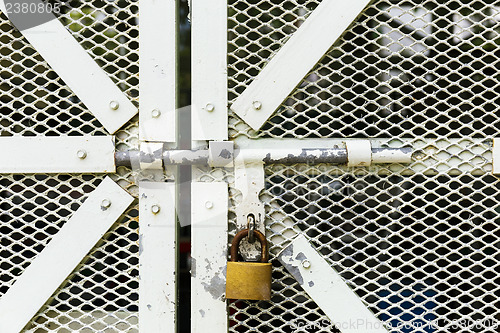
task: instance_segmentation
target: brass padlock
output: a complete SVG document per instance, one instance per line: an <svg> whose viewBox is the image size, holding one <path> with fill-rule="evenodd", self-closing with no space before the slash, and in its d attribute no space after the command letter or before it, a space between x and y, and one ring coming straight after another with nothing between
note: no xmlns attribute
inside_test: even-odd
<svg viewBox="0 0 500 333"><path fill-rule="evenodd" d="M261 244L261 262L238 262L239 243L243 238L248 236L249 230L245 229L236 234L232 242L231 251L231 261L227 263L226 286L226 299L233 299L262 300L271 300L271 280L272 268L271 263L268 263L268 244L266 238L261 232L254 230L254 234Z"/></svg>

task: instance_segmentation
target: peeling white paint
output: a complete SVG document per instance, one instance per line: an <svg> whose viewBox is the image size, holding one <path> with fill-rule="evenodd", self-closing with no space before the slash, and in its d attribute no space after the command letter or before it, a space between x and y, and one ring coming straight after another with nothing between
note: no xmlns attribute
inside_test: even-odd
<svg viewBox="0 0 500 333"><path fill-rule="evenodd" d="M383 327L383 323L379 320L350 288L341 277L312 246L308 240L304 235L299 235L286 247L278 254L278 259L284 266L294 277L311 298L323 311L333 323L351 323L348 325L342 325L342 333L388 333L388 330ZM307 265L303 264L305 260L309 261ZM307 277L307 283L304 283L304 277Z"/></svg>

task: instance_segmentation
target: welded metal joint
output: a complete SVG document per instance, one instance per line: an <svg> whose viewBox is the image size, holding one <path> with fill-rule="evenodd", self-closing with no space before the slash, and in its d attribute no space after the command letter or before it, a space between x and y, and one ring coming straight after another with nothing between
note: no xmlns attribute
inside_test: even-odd
<svg viewBox="0 0 500 333"><path fill-rule="evenodd" d="M265 186L265 177L264 164L262 160L258 161L249 161L246 155L240 153L235 157L234 172L235 179L234 186L241 194L241 201L235 208L237 230L250 229L249 222L249 216L253 217L254 226L253 229L265 234L265 227L264 223L265 211L264 203L260 199L260 194ZM248 239L244 239L240 244L240 253L245 261L255 261L261 253L256 242L250 243Z"/></svg>
<svg viewBox="0 0 500 333"><path fill-rule="evenodd" d="M162 158L164 165L208 165L209 161L209 150L165 150L162 154Z"/></svg>

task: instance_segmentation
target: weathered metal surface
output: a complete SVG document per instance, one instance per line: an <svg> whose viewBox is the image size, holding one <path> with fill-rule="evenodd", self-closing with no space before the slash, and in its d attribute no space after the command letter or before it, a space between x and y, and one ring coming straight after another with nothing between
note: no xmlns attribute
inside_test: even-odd
<svg viewBox="0 0 500 333"><path fill-rule="evenodd" d="M177 226L175 206L175 184L163 182L139 182L139 216L140 220L139 231L139 274L140 278L139 289L139 332L144 333L156 332L175 333L177 322L177 261L176 257L177 231Z"/></svg>
<svg viewBox="0 0 500 333"><path fill-rule="evenodd" d="M322 310L328 317L333 325L343 333L388 333L382 322L374 316L374 315L355 293L351 289L338 273L330 266L312 246L304 235L299 235L278 254L277 258L311 298Z"/></svg>
<svg viewBox="0 0 500 333"><path fill-rule="evenodd" d="M400 148L396 149L386 148L371 148L371 158L373 164L389 164L393 163L402 164L408 164L413 162L413 157L412 157L414 150L411 148Z"/></svg>
<svg viewBox="0 0 500 333"><path fill-rule="evenodd" d="M229 141L218 142L216 141L209 141L209 166L214 167L234 167L234 143Z"/></svg>
<svg viewBox="0 0 500 333"><path fill-rule="evenodd" d="M228 205L229 196L228 184L224 182L218 182L206 183L194 182L190 185L192 190L191 203L191 238L191 332L195 333L206 332L208 327L211 332L226 332L228 325L225 296L227 249Z"/></svg>
<svg viewBox="0 0 500 333"><path fill-rule="evenodd" d="M117 167L121 166L130 168L132 167L132 163L131 158L132 160L131 154L135 154L131 151L116 151L114 155L115 155L115 163L116 167ZM137 152L139 151L134 151Z"/></svg>
<svg viewBox="0 0 500 333"><path fill-rule="evenodd" d="M5 333L19 333L29 321L38 311L61 284L122 214L132 202L133 198L112 180L106 177L90 195L79 209L74 213L60 230L24 271L14 284L0 299L0 312L2 316L0 323L0 332Z"/></svg>
<svg viewBox="0 0 500 333"><path fill-rule="evenodd" d="M372 149L370 140L349 140L345 142L348 157L347 166L352 167L358 166L362 166L369 167L372 163Z"/></svg>
<svg viewBox="0 0 500 333"><path fill-rule="evenodd" d="M52 139L45 145L36 144L16 147L29 161L18 159L15 174L1 174L2 192L0 199L2 210L2 277L0 297L21 278L23 269L33 266L47 245L51 245L66 227L69 219L75 216L100 184L106 173L121 186L115 186L114 195L123 192L120 187L127 188L133 196L136 190L133 173L129 170L121 167L116 174L113 156L115 149L124 150L137 148L138 118L134 117L130 120L125 116L129 107L132 115L138 111L132 103L138 101L138 17L137 2L128 0L107 2L85 1L70 2L64 1L45 3L44 9L37 6L38 11L57 6L60 10L52 20L60 26L67 39L50 33L45 28L39 37L36 30L19 32L2 12L0 19L1 40L0 44L1 64L0 90L2 114L0 127L2 138ZM137 208L134 204L123 212L118 223L114 223L99 242L81 258L80 265L61 279L61 283L55 288L24 329L16 331L45 333L58 331L75 332L115 332L122 331L137 332L138 326L137 298L138 288ZM83 224L90 229L79 233L74 243L64 247L55 257L66 254L107 224L89 215ZM34 287L66 264L65 259L45 266L36 279ZM40 289L20 299L20 310L28 312L36 303ZM29 42L34 38L52 39L46 46L53 55L48 56L43 47L37 49ZM72 151L73 143L91 137L86 147ZM9 1L15 5L26 6L24 10L33 10L33 1ZM98 211L106 205L108 212L119 205L115 200L109 198L110 204L98 205ZM62 162L53 168L51 162L47 163L47 154ZM30 173L16 173L23 168L35 165ZM78 60L85 56L91 63L90 67ZM112 139L108 134L114 131L111 127L120 128ZM110 116L109 125L98 113ZM7 165L9 157L4 155L1 164ZM68 45L67 41L76 44L78 50ZM65 66L66 74L59 68L58 64ZM25 38L24 33L33 35L31 39ZM104 74L94 75L96 68ZM15 302L9 306L17 307Z"/></svg>
<svg viewBox="0 0 500 333"><path fill-rule="evenodd" d="M164 165L208 165L209 157L209 150L165 150L162 157L163 159Z"/></svg>
<svg viewBox="0 0 500 333"><path fill-rule="evenodd" d="M251 127L255 130L259 130L262 126L313 67L360 14L371 0L352 0L348 2L338 1L323 1L319 5L271 59L234 102L231 106L232 110Z"/></svg>
<svg viewBox="0 0 500 333"><path fill-rule="evenodd" d="M271 300L272 264L267 262L269 258L268 249L268 243L264 234L254 230L253 233L260 244L260 262L238 262L239 258L239 246L243 238L248 238L250 234L250 230L246 229L239 232L234 236L231 247L231 261L227 263L226 298L231 299L266 300Z"/></svg>
<svg viewBox="0 0 500 333"><path fill-rule="evenodd" d="M348 158L346 149L298 149L295 151L288 151L284 149L273 149L266 153L264 158L261 160L266 164L289 164L304 163L317 164L322 163L339 164L343 164L347 163ZM244 152L245 158L251 154L249 150ZM260 152L261 156L264 152Z"/></svg>
<svg viewBox="0 0 500 333"><path fill-rule="evenodd" d="M164 150L164 143L148 142L142 142L140 145L140 150L139 161L141 170L163 170L163 165L162 154Z"/></svg>
<svg viewBox="0 0 500 333"><path fill-rule="evenodd" d="M137 109L127 97L115 84L106 73L90 56L59 20L55 18L40 25L22 31L23 35L36 50L64 81L106 129L110 134L114 133L133 117L137 113ZM34 3L37 7L45 3L38 0L30 0L28 4ZM46 15L53 15L51 12ZM5 2L0 0L1 4Z"/></svg>
<svg viewBox="0 0 500 333"><path fill-rule="evenodd" d="M248 218L250 214L254 217L255 225L255 230L265 234L265 212L264 205L261 201L259 196L264 187L264 166L263 162L249 162L245 160L241 153L235 157L234 177L235 177L234 183L236 190L240 191L242 196L239 204L235 207L237 226L237 231L242 230L247 228ZM240 245L240 252L245 261L253 261L258 259L260 255L260 251L257 246L257 242L250 243L245 238Z"/></svg>

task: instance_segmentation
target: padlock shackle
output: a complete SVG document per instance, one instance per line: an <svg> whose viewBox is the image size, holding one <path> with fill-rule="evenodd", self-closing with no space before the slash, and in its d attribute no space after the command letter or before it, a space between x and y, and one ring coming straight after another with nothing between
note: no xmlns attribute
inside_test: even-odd
<svg viewBox="0 0 500 333"><path fill-rule="evenodd" d="M232 242L230 251L231 257L231 262L237 262L238 258L239 245L242 239L248 236L249 230L245 229L235 235ZM254 230L254 235L259 241L261 245L261 263L267 263L269 258L268 249L268 244L264 234L257 230Z"/></svg>

